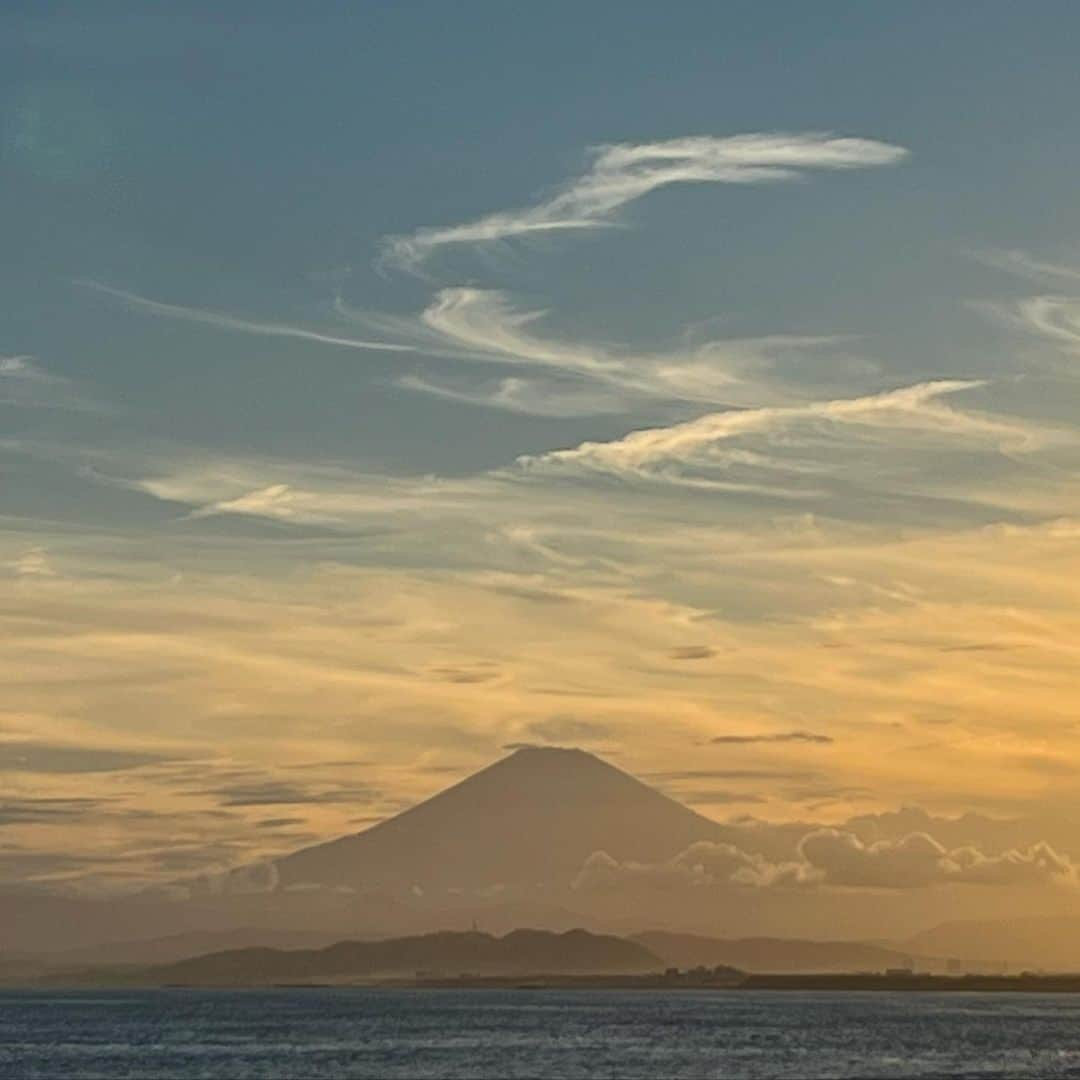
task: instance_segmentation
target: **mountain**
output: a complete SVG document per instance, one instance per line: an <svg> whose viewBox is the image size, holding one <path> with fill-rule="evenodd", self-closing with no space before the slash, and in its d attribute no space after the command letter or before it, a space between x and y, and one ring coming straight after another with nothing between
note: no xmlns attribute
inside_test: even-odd
<svg viewBox="0 0 1080 1080"><path fill-rule="evenodd" d="M585 751L559 748L523 748L426 801L363 832L296 852L274 863L278 888L347 887L355 890L421 894L431 892L499 890L570 884L587 857L600 849L620 860L656 861L669 858L693 842L718 837L720 826Z"/></svg>
<svg viewBox="0 0 1080 1080"><path fill-rule="evenodd" d="M111 942L79 948L31 954L0 954L0 976L16 959L23 970L71 969L76 967L110 965L155 965L172 963L208 953L236 949L263 947L282 949L316 948L328 945L340 938L328 932L249 927L225 930L192 930L154 938Z"/></svg>
<svg viewBox="0 0 1080 1080"><path fill-rule="evenodd" d="M535 930L516 930L500 938L481 932L445 932L373 942L344 941L321 949L289 950L258 948L223 951L147 970L141 980L159 984L242 985L401 975L413 976L419 972L444 975L585 974L655 972L662 966L657 957L641 944L616 937L573 930L560 934Z"/></svg>
<svg viewBox="0 0 1080 1080"><path fill-rule="evenodd" d="M897 949L853 941L822 941L760 937L727 940L680 933L649 931L630 937L662 959L665 965L686 968L702 965L709 967L728 966L752 973L810 973L876 971L911 966L921 971L942 971L946 965L939 957L918 955Z"/></svg>
<svg viewBox="0 0 1080 1080"><path fill-rule="evenodd" d="M1060 972L1080 972L1080 916L1051 917L1023 917L989 920L959 920L946 922L913 936L905 944L914 949L932 951L937 954L956 958L966 971L996 971L1006 967L1010 970L1029 968Z"/></svg>

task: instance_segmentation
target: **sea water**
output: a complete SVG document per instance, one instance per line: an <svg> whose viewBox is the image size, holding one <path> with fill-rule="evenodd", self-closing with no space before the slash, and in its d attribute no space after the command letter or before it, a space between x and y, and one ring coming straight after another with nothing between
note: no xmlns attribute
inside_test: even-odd
<svg viewBox="0 0 1080 1080"><path fill-rule="evenodd" d="M1080 1076L1080 996L1023 994L538 990L414 990L313 988L269 990L0 991L0 1078L130 1078L464 1078L917 1077Z"/></svg>

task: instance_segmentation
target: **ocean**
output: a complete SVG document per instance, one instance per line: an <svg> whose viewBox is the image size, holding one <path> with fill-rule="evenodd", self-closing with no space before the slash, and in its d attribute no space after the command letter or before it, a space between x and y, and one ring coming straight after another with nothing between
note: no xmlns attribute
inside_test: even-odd
<svg viewBox="0 0 1080 1080"><path fill-rule="evenodd" d="M223 1078L527 1078L948 1077L1080 1077L1080 996L1027 994L534 990L400 990L343 988L262 990L0 991L0 1078L27 1078Z"/></svg>

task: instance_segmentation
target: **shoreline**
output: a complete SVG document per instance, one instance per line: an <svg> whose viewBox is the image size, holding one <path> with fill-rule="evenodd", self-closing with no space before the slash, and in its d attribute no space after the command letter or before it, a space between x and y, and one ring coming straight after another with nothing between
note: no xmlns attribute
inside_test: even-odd
<svg viewBox="0 0 1080 1080"><path fill-rule="evenodd" d="M88 977L89 973L70 973L50 979L0 984L0 991L101 990L296 990L360 989L371 990L572 990L664 992L668 991L787 992L997 993L1080 994L1080 974L963 975L856 973L814 974L749 974L741 976L701 977L694 973L623 975L469 975L415 978L377 978L275 982L211 980L184 982L163 982L135 977Z"/></svg>

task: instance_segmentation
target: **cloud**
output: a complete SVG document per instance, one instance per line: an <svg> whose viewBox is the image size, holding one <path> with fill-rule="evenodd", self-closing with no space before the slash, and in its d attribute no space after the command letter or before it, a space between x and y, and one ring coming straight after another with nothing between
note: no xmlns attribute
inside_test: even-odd
<svg viewBox="0 0 1080 1080"><path fill-rule="evenodd" d="M307 824L306 819L298 817L279 817L260 820L254 823L256 828L263 829L274 829Z"/></svg>
<svg viewBox="0 0 1080 1080"><path fill-rule="evenodd" d="M560 388L549 380L532 380L510 377L494 380L459 380L437 382L418 375L405 375L396 380L396 385L403 389L418 392L457 403L504 410L525 415L555 418L571 418L623 412L627 406L625 399L612 393L584 388Z"/></svg>
<svg viewBox="0 0 1080 1080"><path fill-rule="evenodd" d="M0 740L0 771L65 774L109 772L128 770L177 759L160 754L119 748L75 745L34 740Z"/></svg>
<svg viewBox="0 0 1080 1080"><path fill-rule="evenodd" d="M430 669L431 675L440 680L461 685L473 685L491 682L500 679L500 669L495 665L478 665L474 666L454 665L439 665Z"/></svg>
<svg viewBox="0 0 1080 1080"><path fill-rule="evenodd" d="M713 737L709 741L714 744L738 745L755 744L777 744L790 743L831 744L835 741L833 737L827 735L806 731L798 730L786 732L765 734L732 734Z"/></svg>
<svg viewBox="0 0 1080 1080"><path fill-rule="evenodd" d="M668 654L672 659L681 660L698 660L709 659L716 655L716 650L708 646L702 645L690 645L686 646L678 646L671 649Z"/></svg>
<svg viewBox="0 0 1080 1080"><path fill-rule="evenodd" d="M237 514L271 518L303 524L324 524L334 521L333 517L304 507L305 497L304 492L294 490L287 484L278 483L250 491L238 496L198 507L190 513L192 518L208 517L223 514Z"/></svg>
<svg viewBox="0 0 1080 1080"><path fill-rule="evenodd" d="M984 264L1021 276L1035 280L1057 279L1072 282L1080 281L1080 271L1075 268L1038 259L1021 250L993 250L975 253L974 257Z"/></svg>
<svg viewBox="0 0 1080 1080"><path fill-rule="evenodd" d="M218 312L157 301L130 291L114 288L93 280L79 279L74 284L121 301L127 306L151 315L194 322L218 328L264 336L290 338L352 349L399 352L415 352L414 348L407 344L355 339L284 324L249 320Z"/></svg>
<svg viewBox="0 0 1080 1080"><path fill-rule="evenodd" d="M816 775L805 770L736 769L721 770L713 769L694 769L662 772L650 774L650 777L662 781L696 781L721 779L725 780L802 779Z"/></svg>
<svg viewBox="0 0 1080 1080"><path fill-rule="evenodd" d="M831 885L901 889L946 884L1013 885L1044 883L1076 884L1076 868L1067 857L1059 855L1047 843L1037 843L1024 850L1011 850L995 855L987 855L972 846L948 850L927 833L918 832L896 839L865 843L852 833L835 829L820 829L805 836L798 847L801 858Z"/></svg>
<svg viewBox="0 0 1080 1080"><path fill-rule="evenodd" d="M1056 295L1040 295L1024 299L1016 304L1014 322L1071 351L1080 349L1080 302L1076 298Z"/></svg>
<svg viewBox="0 0 1080 1080"><path fill-rule="evenodd" d="M269 780L237 783L207 790L200 793L216 797L221 805L230 807L344 803L369 802L375 793L369 788L361 785L349 786L304 786L294 783Z"/></svg>
<svg viewBox="0 0 1080 1080"><path fill-rule="evenodd" d="M697 841L667 861L654 863L620 862L601 850L587 857L572 886L579 891L604 892L637 888L673 890L739 886L753 888L834 887L902 890L954 884L988 886L1077 885L1077 870L1073 863L1044 843L989 856L971 846L948 850L926 833L913 833L903 837L866 844L849 832L826 827L806 834L799 843L794 859L770 858L728 842Z"/></svg>
<svg viewBox="0 0 1080 1080"><path fill-rule="evenodd" d="M787 402L805 398L805 391L775 373L783 358L814 352L818 378L829 375L820 350L834 348L848 339L834 336L780 335L718 339L656 352L642 351L539 335L531 329L549 314L546 309L520 309L503 290L458 287L441 289L417 319L355 310L339 300L336 308L343 317L393 339L409 343L419 352L469 362L529 366L545 378L489 380L457 377L452 384L413 373L397 380L398 386L472 404L542 415L584 415L626 411L654 401L740 406ZM850 383L852 361L845 357L841 374Z"/></svg>
<svg viewBox="0 0 1080 1080"><path fill-rule="evenodd" d="M19 577L54 577L56 572L44 547L34 546L24 551L8 563L14 574Z"/></svg>
<svg viewBox="0 0 1080 1080"><path fill-rule="evenodd" d="M59 409L80 412L100 413L107 411L106 407L83 394L71 380L49 372L40 366L33 357L26 355L0 356L0 405L28 408Z"/></svg>
<svg viewBox="0 0 1080 1080"><path fill-rule="evenodd" d="M530 207L490 214L466 223L451 226L423 228L409 235L389 238L384 249L384 262L406 269L416 269L436 250L447 245L484 244L535 234L595 228L610 224L620 207L672 184L701 183L751 184L795 179L812 169L835 170L895 164L908 155L905 149L869 139L835 137L823 134L752 134L729 137L697 136L655 142L615 144L594 148L590 168L548 199Z"/></svg>
<svg viewBox="0 0 1080 1080"><path fill-rule="evenodd" d="M1060 292L1028 296L1012 302L980 302L972 305L1009 327L1035 335L1055 344L1060 350L1069 353L1080 352L1080 297ZM1070 286L1075 290L1080 279L1080 270L1035 259L1019 250L981 256L982 261L1039 282L1053 282L1059 289Z"/></svg>
<svg viewBox="0 0 1080 1080"><path fill-rule="evenodd" d="M572 744L580 742L591 742L608 737L612 732L611 725L569 716L555 716L550 718L534 721L525 728L528 734L548 744Z"/></svg>
<svg viewBox="0 0 1080 1080"><path fill-rule="evenodd" d="M748 853L731 844L702 841L693 844L666 862L648 864L631 861L619 862L603 851L595 852L587 858L571 886L578 891L601 892L631 887L670 889L699 888L706 886L741 886L758 888L772 886L808 884L812 879L806 867L796 863L773 863L761 855Z"/></svg>
<svg viewBox="0 0 1080 1080"><path fill-rule="evenodd" d="M657 466L666 465L671 469L692 464L714 468L747 459L723 455L717 446L750 435L764 435L805 425L831 425L891 429L909 429L944 436L1002 439L1034 439L1035 433L1010 422L961 412L937 403L938 398L983 386L980 380L936 380L867 396L790 406L724 411L667 427L639 430L611 442L586 442L574 448L519 458L520 464L527 469L605 472L675 480L681 475L670 471L657 472ZM783 463L758 457L752 463L783 470ZM707 480L682 478L705 485Z"/></svg>
<svg viewBox="0 0 1080 1080"><path fill-rule="evenodd" d="M0 825L57 824L80 822L104 806L104 800L86 797L63 798L59 797L30 797L10 796L0 800Z"/></svg>

